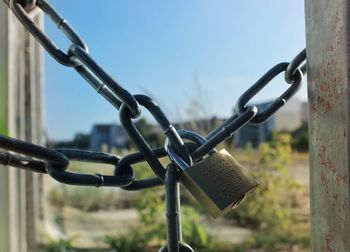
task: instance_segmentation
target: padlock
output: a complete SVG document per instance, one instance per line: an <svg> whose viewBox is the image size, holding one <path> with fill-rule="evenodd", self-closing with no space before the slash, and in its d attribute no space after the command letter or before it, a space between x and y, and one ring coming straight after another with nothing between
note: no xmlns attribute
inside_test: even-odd
<svg viewBox="0 0 350 252"><path fill-rule="evenodd" d="M255 178L244 168L224 149L218 152L217 151L213 151L206 157L193 164L189 165L180 158L171 146L167 140L166 142L166 148L168 155L172 161L179 167L182 172L180 176L180 181L191 193L208 211L214 218L224 214L230 210L238 206L239 204L244 198L246 194L256 188L259 184L258 180ZM193 131L179 130L180 136L191 134L195 134L197 140L201 138L201 145L207 140Z"/></svg>

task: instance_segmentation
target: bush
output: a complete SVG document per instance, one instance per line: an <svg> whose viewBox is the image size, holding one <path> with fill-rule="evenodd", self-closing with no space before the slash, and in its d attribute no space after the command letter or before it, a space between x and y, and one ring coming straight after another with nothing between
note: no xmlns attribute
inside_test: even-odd
<svg viewBox="0 0 350 252"><path fill-rule="evenodd" d="M236 251L250 251L246 248L261 248L267 251L276 251L278 246L282 243L292 243L301 241L297 237L299 231L294 228L296 226L301 226L293 220L292 211L298 204L296 200L297 196L302 190L301 186L290 178L287 167L291 161L291 137L287 134L274 135L271 142L262 144L260 147L261 156L257 170L252 173L260 180L260 185L251 194L236 210L227 215L228 218L232 218L240 225L252 228L256 230L255 236L244 244L236 247Z"/></svg>
<svg viewBox="0 0 350 252"><path fill-rule="evenodd" d="M289 177L287 166L291 161L291 156L290 136L286 134L275 135L273 141L266 143L260 145L261 156L257 170L252 173L260 180L260 184L254 192L246 199L244 203L228 216L235 219L240 225L249 226L255 229L260 228L266 228L271 229L278 228L287 229L290 223L291 217L290 209L295 203L292 196L302 188Z"/></svg>
<svg viewBox="0 0 350 252"><path fill-rule="evenodd" d="M43 252L74 252L72 245L71 246L72 240L70 239L66 240L62 239L58 240L54 240L50 238L49 238L47 243L46 243L44 247Z"/></svg>
<svg viewBox="0 0 350 252"><path fill-rule="evenodd" d="M269 232L261 231L256 232L254 235L242 243L234 246L233 251L236 252L241 252L256 251L263 252L286 251L301 251L298 249L308 248L310 243L310 235L309 228L305 225L296 224L287 232L278 232L277 230Z"/></svg>
<svg viewBox="0 0 350 252"><path fill-rule="evenodd" d="M136 203L136 208L139 215L141 224L125 235L116 237L107 236L105 240L111 248L115 249L118 251L144 251L148 248L153 247L159 247L166 242L166 230L165 215L164 194L163 190L152 189L141 194ZM181 208L182 225L184 241L189 244L195 249L201 251L206 251L202 249L214 248L213 242L207 231L202 224L200 216L192 207L185 206ZM214 250L206 250L210 252Z"/></svg>
<svg viewBox="0 0 350 252"><path fill-rule="evenodd" d="M145 246L145 242L143 238L139 233L131 232L126 235L123 235L116 238L117 237L106 236L105 239L105 243L111 248L115 250L115 252L135 252L144 251Z"/></svg>
<svg viewBox="0 0 350 252"><path fill-rule="evenodd" d="M192 248L196 248L198 250L208 249L208 251L212 251L215 245L212 238L210 236L207 231L201 223L201 217L195 209L191 207L187 206L183 206L181 210L182 224L184 241L188 243Z"/></svg>

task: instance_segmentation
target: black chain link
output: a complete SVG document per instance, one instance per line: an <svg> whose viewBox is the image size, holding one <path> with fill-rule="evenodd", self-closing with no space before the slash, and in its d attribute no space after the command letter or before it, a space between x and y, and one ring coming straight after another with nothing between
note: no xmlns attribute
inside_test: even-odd
<svg viewBox="0 0 350 252"><path fill-rule="evenodd" d="M43 162L47 162L49 161L53 164L59 169L63 170L67 168L69 162L68 158L64 155L54 150L26 142L16 139L0 135L0 148L10 151L16 152L18 154L29 156L30 158L34 158L39 159ZM22 158L19 156L10 154L9 152L5 152L1 157L1 163L6 163L11 164L13 163L18 165L15 166L25 169L32 169L33 163L35 161L28 160L28 157ZM37 168L37 171L44 173L48 171L41 166Z"/></svg>
<svg viewBox="0 0 350 252"><path fill-rule="evenodd" d="M92 85L96 84L99 80L105 85L106 85L105 89L98 89L98 91L101 90L104 96L110 93L107 91L102 91L109 88L111 92L115 94L121 101L113 101L112 105L114 105L119 109L122 104L126 105L130 111L132 118L136 118L140 115L141 111L140 106L133 95L132 95L126 90L118 83L101 67L94 61L86 50L77 44L72 44L69 50L69 54L74 58L78 60L85 67L80 69L78 65L76 68L77 72L85 78Z"/></svg>
<svg viewBox="0 0 350 252"><path fill-rule="evenodd" d="M293 76L293 81L290 87L279 97L270 105L265 109L263 111L259 111L250 121L250 123L255 123L255 124L264 122L280 109L300 88L302 83L303 75L301 71L298 68ZM252 86L240 96L236 104L236 113L239 114L243 113L246 110L245 105L257 94L268 84L279 74L287 69L289 65L288 63L279 63L273 67L265 74Z"/></svg>
<svg viewBox="0 0 350 252"><path fill-rule="evenodd" d="M133 171L123 176L118 176L95 174L88 174L74 173L70 172L60 169L53 163L49 161L47 164L47 171L49 175L58 181L66 184L84 186L97 186L95 187L107 186L118 187L130 185L133 181L134 177ZM120 157L110 154L77 150L68 150L62 149L57 151L63 154L70 160L74 160L93 163L98 163L115 165L119 162Z"/></svg>
<svg viewBox="0 0 350 252"><path fill-rule="evenodd" d="M12 154L8 152L0 152L0 163L1 165L10 166L23 169L25 170L29 170L35 172L42 173L46 174L46 166L45 162L38 160L34 160L31 158L25 157L18 155Z"/></svg>
<svg viewBox="0 0 350 252"><path fill-rule="evenodd" d="M304 49L290 62L286 70L285 71L285 81L289 84L293 84L293 83L297 78L297 76L295 76L298 69L300 69L304 76L306 73L306 49Z"/></svg>
<svg viewBox="0 0 350 252"><path fill-rule="evenodd" d="M138 117L141 112L141 105L151 113L167 137L172 148L184 162L191 165L193 160L197 160L202 158L224 140L248 123L260 124L264 122L286 103L299 89L306 71L306 49L302 50L290 63L279 63L272 68L238 98L235 108L235 114L214 130L205 139L206 143L198 144L193 138L191 143L183 143L182 138L189 137L182 133L181 138L178 131L171 124L156 102L146 95L133 95L126 90L116 81L98 64L93 60L88 51L88 46L69 24L46 0L2 0L12 10L19 20L36 39L56 61L65 66L72 67L99 93L116 108L120 111L120 122L140 152L120 157L111 154L77 150L58 149L54 150L8 137L0 135L0 147L5 151L0 151L0 164L19 168L41 173L48 174L58 181L67 184L83 186L109 186L120 187L126 190L139 190L161 185L165 182L168 219L168 246L163 247L160 251L193 251L188 245L181 241L181 233L179 219L176 215L179 207L176 177L178 172L177 167L171 162L166 170L158 159L168 155L163 147L152 149L137 129L132 120ZM36 7L40 8L50 18L72 43L67 54L60 50L52 41L31 19L28 13ZM283 71L285 80L290 85L285 92L263 111L259 111L257 107L252 105L247 105L253 97ZM74 160L99 164L108 164L115 166L113 175L91 174L84 174L68 172L69 160ZM151 178L135 179L132 164L146 161L156 176Z"/></svg>
<svg viewBox="0 0 350 252"><path fill-rule="evenodd" d="M29 5L21 6L23 1L17 0L11 0L10 5L11 9L18 19L26 28L46 50L51 56L61 64L67 66L76 66L81 64L73 60L72 60L70 56L66 54L58 48L55 44L31 19L24 8ZM35 1L35 6L39 7L43 12L47 14L54 23L67 37L72 43L78 45L85 50L88 51L87 45L68 23L47 1L40 0Z"/></svg>

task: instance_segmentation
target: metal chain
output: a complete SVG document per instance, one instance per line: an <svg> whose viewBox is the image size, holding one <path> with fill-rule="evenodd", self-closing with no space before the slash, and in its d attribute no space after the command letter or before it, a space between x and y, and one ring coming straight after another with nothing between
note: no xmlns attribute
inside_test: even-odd
<svg viewBox="0 0 350 252"><path fill-rule="evenodd" d="M140 152L131 154L121 157L106 153L63 149L54 150L12 138L0 135L0 147L5 151L0 151L0 164L25 169L35 172L48 174L56 180L62 183L81 186L109 186L120 187L126 190L140 190L161 185L165 182L168 219L168 246L163 247L160 251L193 251L188 245L181 241L180 218L176 216L179 206L175 204L178 199L178 192L176 178L178 171L176 166L171 162L166 170L158 159L168 155L163 147L152 149L137 129L132 120L140 116L142 106L150 112L162 129L174 151L190 166L194 160L201 159L223 141L237 132L240 128L249 123L258 124L265 122L273 115L300 89L303 77L306 73L306 49L302 50L292 61L277 64L267 72L254 84L240 96L235 105L235 114L228 119L206 136L203 144L183 142L178 131L173 127L157 103L149 97L144 95L133 95L126 90L116 81L98 64L91 57L86 43L60 14L46 0L3 0L25 27L57 62L65 66L72 67L99 93L120 112L120 122ZM30 18L30 14L37 6L50 18L72 43L67 53L62 52L54 43ZM278 75L283 72L285 80L290 85L285 92L261 112L256 106L247 104ZM115 167L113 175L89 174L84 174L68 172L70 160L113 165ZM144 179L135 179L132 165L142 161L146 161L156 176Z"/></svg>
<svg viewBox="0 0 350 252"><path fill-rule="evenodd" d="M114 176L121 179L113 180L110 176L82 174L82 176L64 171L68 167L69 159L77 159L91 162L110 163L112 158L100 153L86 152L75 152L67 150L50 150L46 148L32 145L21 141L4 137L0 138L0 147L28 156L24 157L6 152L0 152L0 163L16 167L49 174L54 178L64 183L81 185L108 186L120 186L127 190L138 190L162 184L165 177L165 169L157 159L166 154L160 149L152 150L146 141L138 131L132 120L140 115L141 105L148 109L161 127L174 148L185 162L191 164L192 160L200 159L221 142L232 135L247 123L263 123L287 102L300 88L303 76L306 72L306 64L302 65L306 58L306 49L302 50L290 63L280 63L273 67L245 92L239 98L235 107L236 114L229 118L221 125L212 131L206 138L207 142L197 147L190 156L188 148L184 144L176 129L172 126L167 118L155 101L144 95L132 95L119 84L100 66L90 56L87 45L62 16L45 0L3 0L11 9L21 22L46 50L54 58L62 65L72 67L109 102L120 111L120 120L130 137L139 149L140 153L127 156L121 160L114 156L113 161L116 166ZM67 54L61 51L51 40L30 18L27 12L32 10L36 7L40 8L50 18L72 43ZM247 105L254 96L258 93L273 79L281 72L285 72L285 81L292 85L267 108L260 112L256 106ZM146 160L157 177L141 180L134 180L130 160L137 161ZM53 155L57 159L61 158L60 163L53 159ZM16 143L14 146L8 144L9 142ZM12 146L23 147L22 149L14 148ZM31 158L39 158L43 160L36 160Z"/></svg>
<svg viewBox="0 0 350 252"><path fill-rule="evenodd" d="M79 174L68 173L64 170L68 167L69 159L74 159L111 164L111 157L93 152L75 152L67 150L56 151L2 136L0 138L0 147L28 156L24 157L6 152L0 152L0 163L44 173L48 172L52 177L64 183L83 185L105 186L119 186L131 190L142 189L161 184L165 177L165 169L158 160L157 151L152 150L135 126L132 120L140 115L141 105L150 111L162 129L176 151L187 163L191 164L192 158L197 159L201 158L217 145L233 134L247 123L263 123L287 102L300 88L303 77L306 72L306 64L302 65L306 58L306 49L302 50L290 63L280 63L273 67L245 92L239 98L235 107L236 114L226 120L223 124L212 131L206 138L206 142L193 151L191 155L177 132L155 101L144 95L132 95L119 84L100 66L91 58L86 44L63 17L45 0L3 0L11 9L20 21L57 62L65 66L74 67L79 74L114 106L120 110L120 120L125 129L140 151L143 160L146 160L157 177L144 180L134 181L132 168L129 163L124 167L118 164L119 159L114 156L113 161L116 167L114 176L123 178L114 180L111 176ZM39 28L30 18L27 12L32 10L36 7L40 8L50 18L72 43L67 54L61 51ZM256 106L247 105L254 96L258 93L273 79L281 72L285 72L285 81L292 85L267 108L260 112ZM42 160L36 160L31 158L38 158Z"/></svg>

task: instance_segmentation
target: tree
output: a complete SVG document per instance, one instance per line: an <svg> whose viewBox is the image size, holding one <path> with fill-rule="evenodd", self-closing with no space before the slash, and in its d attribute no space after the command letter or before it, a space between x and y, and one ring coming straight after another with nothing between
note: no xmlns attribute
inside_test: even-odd
<svg viewBox="0 0 350 252"><path fill-rule="evenodd" d="M74 139L70 141L48 141L47 146L50 148L70 148L83 149L87 149L89 148L90 140L90 134L77 133L74 137Z"/></svg>

